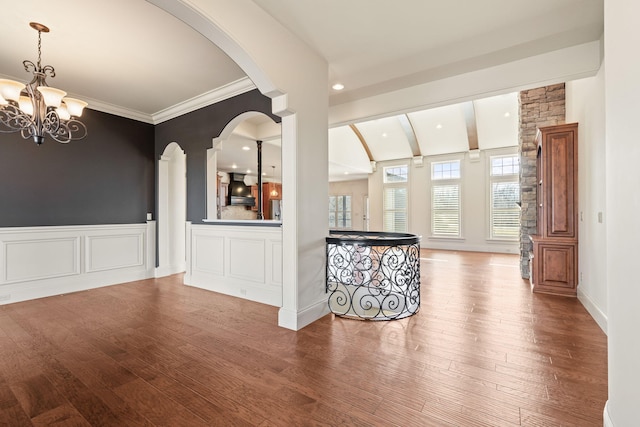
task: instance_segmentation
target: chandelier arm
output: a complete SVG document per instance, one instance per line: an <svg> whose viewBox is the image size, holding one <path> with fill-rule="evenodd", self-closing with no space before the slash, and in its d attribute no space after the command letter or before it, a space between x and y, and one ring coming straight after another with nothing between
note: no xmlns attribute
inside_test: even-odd
<svg viewBox="0 0 640 427"><path fill-rule="evenodd" d="M61 121L59 127L56 132L50 134L51 137L58 142L63 143L67 143L73 140L79 140L84 138L87 134L87 130L85 125L81 122L72 118L72 119L65 121Z"/></svg>
<svg viewBox="0 0 640 427"><path fill-rule="evenodd" d="M56 112L52 109L48 109L42 121L41 126L44 133L48 133L52 135L56 134L61 124L61 120Z"/></svg>
<svg viewBox="0 0 640 427"><path fill-rule="evenodd" d="M87 130L85 125L80 121L76 119L72 118L69 120L64 122L64 125L67 129L69 133L69 140L79 140L84 138L87 134Z"/></svg>
<svg viewBox="0 0 640 427"><path fill-rule="evenodd" d="M34 124L32 117L24 113L16 106L11 103L0 108L0 132L5 133L10 133L20 131L27 128L31 128Z"/></svg>

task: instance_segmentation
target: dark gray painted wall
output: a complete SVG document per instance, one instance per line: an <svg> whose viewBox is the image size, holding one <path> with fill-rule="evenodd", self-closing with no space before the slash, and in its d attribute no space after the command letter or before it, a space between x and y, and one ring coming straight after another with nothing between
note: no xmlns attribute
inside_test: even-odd
<svg viewBox="0 0 640 427"><path fill-rule="evenodd" d="M85 110L82 120L87 125L88 135L84 140L61 144L47 137L42 145L38 146L31 140L23 140L19 133L0 133L0 227L17 226L40 226L139 223L146 222L146 212L154 212L154 179L155 173L154 150L154 130L152 125L92 110Z"/></svg>
<svg viewBox="0 0 640 427"><path fill-rule="evenodd" d="M213 138L219 135L229 121L240 114L249 111L263 112L279 122L279 118L270 114L272 101L255 90L206 107L155 126L93 110L85 110L82 120L87 126L88 136L83 140L60 144L47 137L40 147L31 140L23 140L18 133L0 134L0 227L145 223L147 211L156 219L157 191L157 161L167 145L172 142L178 142L187 154L187 219L197 223L206 217L206 150L211 147Z"/></svg>
<svg viewBox="0 0 640 427"><path fill-rule="evenodd" d="M275 122L280 122L280 118L271 114L271 100L260 93L257 89L192 112L157 125L155 129L156 159L159 159L167 145L173 142L178 143L185 152L187 161L187 220L196 223L201 223L206 216L206 171L207 149L212 148L212 139L220 135L225 126L235 117L245 112L256 111L269 115Z"/></svg>

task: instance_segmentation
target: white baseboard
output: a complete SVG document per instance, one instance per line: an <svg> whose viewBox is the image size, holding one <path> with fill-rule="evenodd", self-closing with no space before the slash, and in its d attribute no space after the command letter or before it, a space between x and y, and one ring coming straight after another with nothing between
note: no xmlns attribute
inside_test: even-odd
<svg viewBox="0 0 640 427"><path fill-rule="evenodd" d="M517 254L519 253L519 247L517 243L512 243L496 241L489 241L487 244L475 245L468 244L463 241L453 239L449 241L445 239L423 238L421 242L421 248L425 249L448 250L459 251L482 252L494 253Z"/></svg>
<svg viewBox="0 0 640 427"><path fill-rule="evenodd" d="M608 405L609 401L607 401L604 408L603 415L603 426L606 427L614 427L614 425L609 414L608 410L609 406Z"/></svg>
<svg viewBox="0 0 640 427"><path fill-rule="evenodd" d="M597 306L593 300L578 287L577 295L578 299L593 318L603 331L606 335L608 330L608 319L606 314Z"/></svg>
<svg viewBox="0 0 640 427"><path fill-rule="evenodd" d="M278 326L296 331L301 329L326 315L330 312L326 299L324 299L298 312L292 311L281 307L278 314Z"/></svg>
<svg viewBox="0 0 640 427"><path fill-rule="evenodd" d="M182 265L172 266L160 267L156 267L154 273L154 277L158 278L172 275L185 272L185 264L180 264Z"/></svg>

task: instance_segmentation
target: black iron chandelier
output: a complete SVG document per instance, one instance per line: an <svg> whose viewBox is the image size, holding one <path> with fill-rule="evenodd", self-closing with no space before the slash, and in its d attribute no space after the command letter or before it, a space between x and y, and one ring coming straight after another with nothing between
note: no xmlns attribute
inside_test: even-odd
<svg viewBox="0 0 640 427"><path fill-rule="evenodd" d="M61 143L82 139L87 135L86 126L78 120L88 103L77 99L66 97L66 92L49 86L46 81L46 76L55 77L55 69L49 65L41 66L41 32L49 33L49 28L39 23L31 22L30 26L38 32L38 58L36 64L28 60L23 61L25 71L33 73L33 79L26 85L16 81L5 79L0 79L0 132L20 132L24 139L32 138L37 145L42 144L46 135Z"/></svg>

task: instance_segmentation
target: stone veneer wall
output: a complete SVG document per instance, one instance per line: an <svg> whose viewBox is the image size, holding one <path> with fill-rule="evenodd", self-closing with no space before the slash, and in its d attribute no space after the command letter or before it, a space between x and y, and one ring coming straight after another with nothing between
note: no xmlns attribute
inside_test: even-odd
<svg viewBox="0 0 640 427"><path fill-rule="evenodd" d="M520 170L521 209L520 252L520 262L521 274L523 278L529 278L529 253L533 248L528 236L537 232L537 225L536 192L537 186L536 167L537 145L535 140L537 128L565 123L565 83L553 85L519 92L520 127L519 132Z"/></svg>

